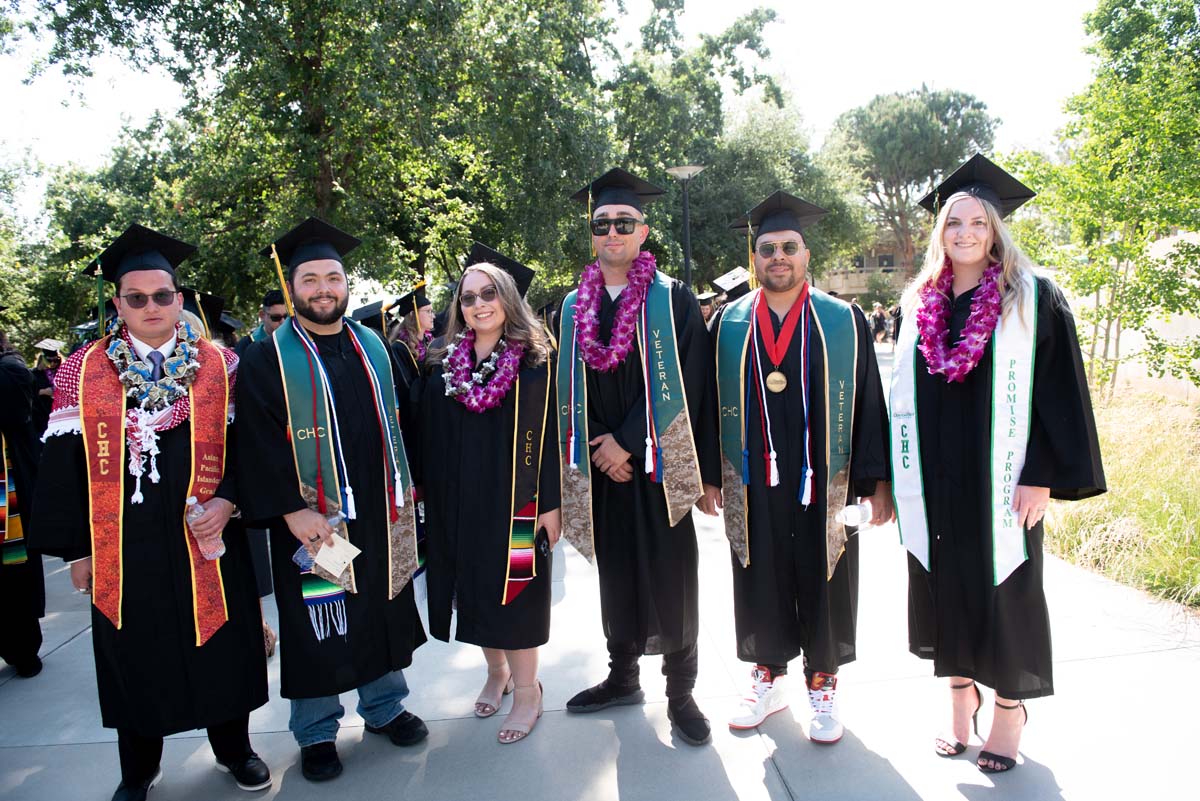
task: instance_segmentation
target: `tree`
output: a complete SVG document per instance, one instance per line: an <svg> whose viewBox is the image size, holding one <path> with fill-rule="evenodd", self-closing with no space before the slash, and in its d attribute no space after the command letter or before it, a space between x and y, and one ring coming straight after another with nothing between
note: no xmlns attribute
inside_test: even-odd
<svg viewBox="0 0 1200 801"><path fill-rule="evenodd" d="M967 93L949 90L932 91L923 86L919 90L877 96L866 105L844 113L835 121L822 155L845 176L851 193L865 199L872 222L889 232L899 246L899 266L907 278L913 275L918 245L928 228L927 214L916 204L942 177L974 153L991 149L998 120L987 113L986 105Z"/></svg>
<svg viewBox="0 0 1200 801"><path fill-rule="evenodd" d="M1193 314L1200 305L1200 255L1195 245L1183 239L1163 253L1153 254L1153 244L1179 230L1200 232L1200 22L1193 3L1176 0L1103 0L1085 22L1100 64L1089 88L1067 102L1071 116L1063 131L1058 160L1033 153L1020 154L1016 163L1040 193L1036 202L1065 233L1064 246L1049 252L1068 288L1094 302L1080 314L1090 325L1088 348L1089 378L1097 385L1114 389L1119 365L1132 355L1145 361L1151 370L1198 382L1200 345L1195 338L1172 341L1159 334L1152 324L1176 314ZM1146 349L1133 355L1122 351L1121 334L1126 329L1136 330L1146 339Z"/></svg>

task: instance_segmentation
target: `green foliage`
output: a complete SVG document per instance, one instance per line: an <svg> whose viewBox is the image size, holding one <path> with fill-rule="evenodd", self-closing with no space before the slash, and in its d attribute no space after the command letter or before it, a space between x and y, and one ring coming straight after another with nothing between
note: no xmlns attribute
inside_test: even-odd
<svg viewBox="0 0 1200 801"><path fill-rule="evenodd" d="M835 122L822 156L846 176L849 191L865 199L872 223L890 232L899 247L899 265L907 277L912 275L919 243L929 227L927 214L916 202L933 187L938 179L975 152L990 150L998 120L988 114L985 104L967 93L949 90L933 91L924 86L917 90L877 96L866 105L843 113Z"/></svg>
<svg viewBox="0 0 1200 801"><path fill-rule="evenodd" d="M1200 267L1196 246L1184 243L1164 258L1150 257L1151 244L1178 230L1200 231L1200 21L1194 3L1177 0L1103 0L1085 22L1100 61L1096 76L1087 89L1067 102L1071 118L1062 133L1060 161L1030 152L1017 155L1017 170L1041 192L1036 202L1060 240L1060 248L1048 250L1049 262L1059 267L1063 283L1077 295L1094 297L1095 302L1078 313L1090 330L1081 332L1089 345L1089 374L1094 382L1107 380L1111 392L1121 361L1132 356L1144 360L1152 371L1197 381L1196 342L1171 342L1150 326L1177 314L1193 314L1200 305ZM1132 354L1121 352L1121 330L1135 329L1147 340L1145 350Z"/></svg>
<svg viewBox="0 0 1200 801"><path fill-rule="evenodd" d="M866 291L858 294L859 305L870 313L874 303L878 302L888 311L898 300L899 293L892 286L887 274L881 273L872 273L867 278Z"/></svg>

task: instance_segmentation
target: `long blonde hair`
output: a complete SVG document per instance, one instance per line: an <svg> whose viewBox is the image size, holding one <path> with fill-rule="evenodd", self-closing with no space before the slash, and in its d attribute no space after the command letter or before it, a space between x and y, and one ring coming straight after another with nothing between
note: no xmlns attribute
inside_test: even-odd
<svg viewBox="0 0 1200 801"><path fill-rule="evenodd" d="M904 315L908 317L914 313L919 303L921 290L937 281L943 269L949 267L943 243L944 232L950 212L956 202L968 198L975 198L983 209L990 231L992 243L989 253L989 262L1003 265L997 284L1002 297L1002 316L1007 316L1013 308L1023 308L1026 299L1024 275L1035 272L1032 262L1015 244L997 209L987 200L967 192L959 192L950 196L945 202L936 218L922 268L904 290L901 302Z"/></svg>
<svg viewBox="0 0 1200 801"><path fill-rule="evenodd" d="M514 279L504 270L490 263L484 262L472 265L465 270L451 299L446 331L442 342L430 352L428 360L431 364L443 362L446 351L445 344L455 342L460 334L467 328L459 300L466 277L473 272L482 272L490 278L497 290L499 302L505 316L502 335L507 343L520 343L525 346L524 365L532 367L543 363L549 359L549 345L544 328L518 290Z"/></svg>

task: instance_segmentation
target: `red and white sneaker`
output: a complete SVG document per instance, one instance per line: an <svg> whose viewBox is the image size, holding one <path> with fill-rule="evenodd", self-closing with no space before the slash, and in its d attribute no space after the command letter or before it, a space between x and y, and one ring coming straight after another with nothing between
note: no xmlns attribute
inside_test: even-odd
<svg viewBox="0 0 1200 801"><path fill-rule="evenodd" d="M823 744L832 744L838 742L844 734L844 727L838 719L838 709L836 701L837 676L815 671L809 684L809 698L813 713L809 729L809 736L812 741Z"/></svg>
<svg viewBox="0 0 1200 801"><path fill-rule="evenodd" d="M729 720L729 728L736 730L746 730L756 728L770 715L788 708L784 684L786 676L773 677L768 668L758 665L752 670L752 685L750 691L743 699L737 713Z"/></svg>

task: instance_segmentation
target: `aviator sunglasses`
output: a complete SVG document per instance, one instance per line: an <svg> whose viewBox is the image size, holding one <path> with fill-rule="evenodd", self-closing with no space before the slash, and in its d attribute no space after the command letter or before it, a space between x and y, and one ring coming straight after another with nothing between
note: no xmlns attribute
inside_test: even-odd
<svg viewBox="0 0 1200 801"><path fill-rule="evenodd" d="M603 236L609 233L610 226L615 226L617 233L621 235L628 235L634 233L637 227L642 221L632 217L622 216L614 219L604 218L599 218L591 220L590 225L591 231L593 236Z"/></svg>
<svg viewBox="0 0 1200 801"><path fill-rule="evenodd" d="M784 254L788 256L793 256L800 250L800 243L793 240L770 243L762 243L757 246L757 252L760 257L764 259L771 259L776 253L777 249L781 249Z"/></svg>
<svg viewBox="0 0 1200 801"><path fill-rule="evenodd" d="M178 291L168 290L159 290L150 295L138 292L131 292L120 296L125 303L132 309L141 309L145 307L151 298L158 307L169 307L174 301Z"/></svg>

